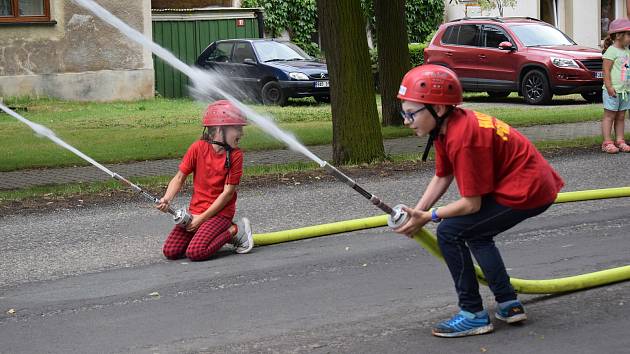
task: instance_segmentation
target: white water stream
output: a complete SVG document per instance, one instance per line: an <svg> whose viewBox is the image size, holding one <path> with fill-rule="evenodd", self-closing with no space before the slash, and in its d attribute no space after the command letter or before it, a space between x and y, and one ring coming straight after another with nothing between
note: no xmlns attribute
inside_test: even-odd
<svg viewBox="0 0 630 354"><path fill-rule="evenodd" d="M6 106L0 102L0 109L4 111L8 114L27 125L35 131L36 135L47 138L54 142L60 146L72 152L100 169L106 173L113 177L114 173L99 163L83 153L71 145L67 143L55 135L55 133L46 127L28 120Z"/></svg>
<svg viewBox="0 0 630 354"><path fill-rule="evenodd" d="M215 77L218 75L187 65L170 52L147 38L141 33L131 27L92 0L72 0L89 10L102 20L108 23L132 40L149 49L156 55L176 69L180 71L189 77L193 83L194 89L198 97L213 97L219 95L226 98L239 108L245 115L248 119L252 121L265 132L288 145L290 149L303 154L311 159L323 167L326 163L300 143L297 140L294 136L282 130L270 119L256 112L216 85L222 79Z"/></svg>

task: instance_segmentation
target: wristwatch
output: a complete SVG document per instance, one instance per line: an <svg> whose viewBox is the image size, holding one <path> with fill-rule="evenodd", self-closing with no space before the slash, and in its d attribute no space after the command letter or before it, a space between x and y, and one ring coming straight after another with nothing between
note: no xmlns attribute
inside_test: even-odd
<svg viewBox="0 0 630 354"><path fill-rule="evenodd" d="M430 209L431 215L431 220L436 223L437 223L443 220L442 219L438 217L437 212L438 208L432 208Z"/></svg>

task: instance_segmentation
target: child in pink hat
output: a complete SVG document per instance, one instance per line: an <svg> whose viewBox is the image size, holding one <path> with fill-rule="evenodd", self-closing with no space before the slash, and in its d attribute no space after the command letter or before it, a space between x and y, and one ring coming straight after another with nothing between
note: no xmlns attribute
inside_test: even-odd
<svg viewBox="0 0 630 354"><path fill-rule="evenodd" d="M604 42L603 55L603 68L604 84L602 96L604 108L604 113L602 123L602 132L603 136L602 151L613 154L620 152L630 152L630 147L624 140L624 125L625 113L630 107L630 67L630 51L628 47L630 43L630 20L623 18L612 21L609 27L608 35ZM616 139L613 143L612 134L613 126L616 135Z"/></svg>

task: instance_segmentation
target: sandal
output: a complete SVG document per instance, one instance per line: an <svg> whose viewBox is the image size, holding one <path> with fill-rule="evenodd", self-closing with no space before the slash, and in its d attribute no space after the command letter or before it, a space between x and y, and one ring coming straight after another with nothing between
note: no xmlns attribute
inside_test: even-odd
<svg viewBox="0 0 630 354"><path fill-rule="evenodd" d="M630 152L630 145L626 144L627 143L623 140L617 140L616 145L619 151L624 152Z"/></svg>
<svg viewBox="0 0 630 354"><path fill-rule="evenodd" d="M618 149L612 141L604 141L602 144L602 151L611 154L615 154L619 152L619 147Z"/></svg>

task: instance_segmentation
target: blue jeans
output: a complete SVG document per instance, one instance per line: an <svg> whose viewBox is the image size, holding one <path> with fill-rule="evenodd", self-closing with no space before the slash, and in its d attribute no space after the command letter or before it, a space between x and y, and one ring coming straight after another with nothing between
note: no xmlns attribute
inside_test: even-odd
<svg viewBox="0 0 630 354"><path fill-rule="evenodd" d="M461 309L473 313L483 310L482 298L479 293L479 286L474 269L471 252L482 270L497 302L503 302L516 299L516 294L512 286L500 254L495 245L493 238L500 233L509 229L526 219L540 214L546 210L550 205L528 210L516 210L499 204L490 196L482 197L482 204L480 210L473 214L446 219L441 222L437 229L438 243L454 281Z"/></svg>

